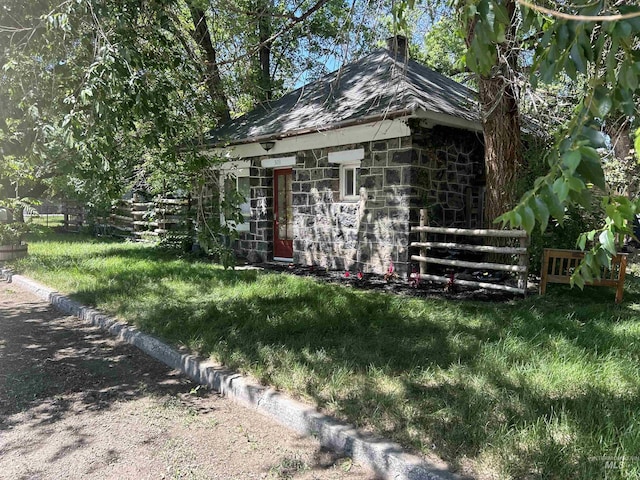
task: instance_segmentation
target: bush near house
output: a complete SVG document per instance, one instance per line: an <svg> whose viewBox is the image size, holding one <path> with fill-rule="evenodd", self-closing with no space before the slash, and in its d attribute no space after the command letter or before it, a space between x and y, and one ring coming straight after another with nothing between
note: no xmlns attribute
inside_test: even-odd
<svg viewBox="0 0 640 480"><path fill-rule="evenodd" d="M13 222L11 223L0 223L0 246L11 245L19 245L28 230L28 226L24 223Z"/></svg>
<svg viewBox="0 0 640 480"><path fill-rule="evenodd" d="M316 405L328 413L391 438L420 453L441 456L455 468L482 478L637 478L640 474L640 322L640 285L637 266L631 266L624 303L615 306L606 288L582 292L553 284L546 296L504 303L454 302L447 299L422 299L367 292L303 278L254 270L230 271L205 262L174 258L148 246L104 241L86 237L48 235L31 238L32 256L15 264L20 271L72 295L77 300L98 307L172 343L214 359Z"/></svg>

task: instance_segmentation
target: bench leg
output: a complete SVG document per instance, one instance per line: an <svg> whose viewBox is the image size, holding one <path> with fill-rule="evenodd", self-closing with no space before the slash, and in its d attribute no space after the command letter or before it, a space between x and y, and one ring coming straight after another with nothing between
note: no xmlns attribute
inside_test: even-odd
<svg viewBox="0 0 640 480"><path fill-rule="evenodd" d="M542 265L541 270L541 276L540 287L539 291L540 295L544 295L546 291L547 277L548 273L549 259L549 253L545 248L543 255Z"/></svg>
<svg viewBox="0 0 640 480"><path fill-rule="evenodd" d="M615 303L617 304L621 303L623 298L624 292L624 287L623 283L619 283L616 290Z"/></svg>

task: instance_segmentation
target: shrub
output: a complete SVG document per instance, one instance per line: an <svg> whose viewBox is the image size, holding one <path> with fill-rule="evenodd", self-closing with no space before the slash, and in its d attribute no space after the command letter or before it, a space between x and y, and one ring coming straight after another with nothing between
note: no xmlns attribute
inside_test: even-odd
<svg viewBox="0 0 640 480"><path fill-rule="evenodd" d="M604 217L604 213L600 205L600 198L601 192L594 190L591 204L586 208L579 206L571 206L566 209L562 226L554 221L550 221L546 231L542 233L539 228L535 228L530 237L529 256L529 271L533 273L540 273L543 248L576 249L576 241L581 233L597 228ZM526 167L521 173L517 191L519 196L532 187L536 178L545 174L548 168L545 158L546 152L550 147L544 138L531 136L524 136L524 156ZM610 182L609 175L606 180Z"/></svg>
<svg viewBox="0 0 640 480"><path fill-rule="evenodd" d="M15 223L0 223L0 245L13 245L20 244L24 235L28 232L28 226L23 223L13 222Z"/></svg>
<svg viewBox="0 0 640 480"><path fill-rule="evenodd" d="M530 272L535 273L539 273L541 269L543 248L576 249L576 242L580 234L586 231L597 228L600 211L596 207L595 210L588 211L581 207L572 206L566 210L562 227L555 222L551 222L545 232L542 234L538 228L534 229L530 237L529 258Z"/></svg>

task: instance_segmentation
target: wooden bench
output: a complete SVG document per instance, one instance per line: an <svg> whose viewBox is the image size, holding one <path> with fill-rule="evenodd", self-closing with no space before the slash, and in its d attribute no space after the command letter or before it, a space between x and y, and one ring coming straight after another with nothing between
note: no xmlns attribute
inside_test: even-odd
<svg viewBox="0 0 640 480"><path fill-rule="evenodd" d="M575 250L555 249L544 249L540 287L540 294L543 295L546 290L547 283L551 283L570 284L570 278L574 271L579 267L580 263L584 257L584 252ZM622 302L624 291L624 283L626 272L627 254L618 254L612 258L611 269L605 269L601 279L586 283L586 285L599 286L610 286L616 288L615 302L618 303Z"/></svg>

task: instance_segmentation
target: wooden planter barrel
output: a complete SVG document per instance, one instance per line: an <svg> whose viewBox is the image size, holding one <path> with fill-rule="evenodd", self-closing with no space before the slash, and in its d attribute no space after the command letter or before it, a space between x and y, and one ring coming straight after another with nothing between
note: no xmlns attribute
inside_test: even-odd
<svg viewBox="0 0 640 480"><path fill-rule="evenodd" d="M22 244L20 245L0 245L0 261L12 260L25 257L28 252L28 244Z"/></svg>

